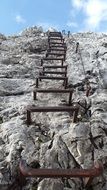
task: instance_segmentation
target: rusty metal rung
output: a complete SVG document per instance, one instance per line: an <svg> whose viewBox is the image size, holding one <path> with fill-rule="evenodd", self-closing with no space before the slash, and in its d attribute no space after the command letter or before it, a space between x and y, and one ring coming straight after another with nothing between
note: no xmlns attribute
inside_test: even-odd
<svg viewBox="0 0 107 190"><path fill-rule="evenodd" d="M51 76L43 76L41 75L37 78L41 79L45 79L58 80L66 80L67 78L68 77L64 77L54 76L55 77Z"/></svg>
<svg viewBox="0 0 107 190"><path fill-rule="evenodd" d="M63 45L61 45L55 44L57 45L53 44L55 45L50 44L49 47L50 48L60 48L66 50L67 50L67 46Z"/></svg>
<svg viewBox="0 0 107 190"><path fill-rule="evenodd" d="M53 37L49 36L48 40L64 40L64 38L62 38L62 36Z"/></svg>
<svg viewBox="0 0 107 190"><path fill-rule="evenodd" d="M45 71L47 69L51 70L51 69L54 69L54 72L56 69L60 69L61 71L64 71L67 72L67 65L60 66L61 65L43 66L43 71ZM47 71L48 71L48 70Z"/></svg>
<svg viewBox="0 0 107 190"><path fill-rule="evenodd" d="M60 42L62 43L58 43L54 42L55 43L49 43L50 48L52 46L58 47L57 46L64 48L68 48L67 47L66 43Z"/></svg>
<svg viewBox="0 0 107 190"><path fill-rule="evenodd" d="M69 93L69 100L68 105L71 105L72 101L72 99L73 89L35 89L33 92L33 99L36 100L37 98L37 92L42 93Z"/></svg>
<svg viewBox="0 0 107 190"><path fill-rule="evenodd" d="M62 33L61 35L59 34L51 34L47 36L49 37L47 38L52 37L58 37L63 38Z"/></svg>
<svg viewBox="0 0 107 190"><path fill-rule="evenodd" d="M59 37L63 39L63 36L61 35L51 34L53 35L49 35L48 38L52 37L56 37L54 38Z"/></svg>
<svg viewBox="0 0 107 190"><path fill-rule="evenodd" d="M67 73L67 71L43 71L41 72L44 76L44 74L62 74L66 75Z"/></svg>
<svg viewBox="0 0 107 190"><path fill-rule="evenodd" d="M53 42L58 43L56 42L60 43L58 42L64 43L64 39L62 38L49 38L48 41L48 43L52 43Z"/></svg>
<svg viewBox="0 0 107 190"><path fill-rule="evenodd" d="M68 107L70 106L50 106L44 107L32 106L28 106L27 109L28 111L35 112L71 112L79 109L79 106L78 105L74 105L72 106Z"/></svg>
<svg viewBox="0 0 107 190"><path fill-rule="evenodd" d="M44 58L42 59L46 61L51 60L59 60L63 61L65 59L61 58L55 58L51 57L53 58L50 57L48 58Z"/></svg>
<svg viewBox="0 0 107 190"><path fill-rule="evenodd" d="M37 79L36 77L36 88L38 88L39 84L39 79L41 82L41 79L46 79L51 80L49 79L54 80L64 80L64 85L66 89L68 82L68 77L61 77L55 76L57 77L48 76L44 76L40 75Z"/></svg>
<svg viewBox="0 0 107 190"><path fill-rule="evenodd" d="M44 107L30 106L27 107L27 124L30 125L32 121L31 120L31 113L34 112L71 112L69 113L73 112L74 113L73 116L73 123L77 121L77 118L79 109L79 105L77 104L72 105L74 106L50 106Z"/></svg>
<svg viewBox="0 0 107 190"><path fill-rule="evenodd" d="M60 61L61 61L62 66L63 66L64 60L64 58L60 58L52 57L48 57L41 59L41 67L43 65L44 61L50 61L48 60L52 61L50 60L55 61L57 61L55 60Z"/></svg>
<svg viewBox="0 0 107 190"><path fill-rule="evenodd" d="M80 177L87 179L88 177L87 183L85 183L85 186L90 186L92 181L93 180L89 180L95 177L97 177L101 175L102 175L103 171L103 167L102 163L98 161L93 164L95 165L91 168L87 169L54 169L54 168L52 169L48 168L50 169L44 168L46 169L41 168L37 169L31 168L28 166L27 165L25 160L21 160L19 164L20 177L26 177L24 178L29 177L33 177L50 178L82 178Z"/></svg>
<svg viewBox="0 0 107 190"><path fill-rule="evenodd" d="M65 53L58 53L48 52L45 54L50 55L54 55L61 56L65 56L67 54Z"/></svg>
<svg viewBox="0 0 107 190"><path fill-rule="evenodd" d="M67 69L68 65L58 66L59 65L54 66L56 65L52 66L44 66L42 67L47 69L48 68L56 69L58 68L62 68L63 70L63 68L66 69Z"/></svg>
<svg viewBox="0 0 107 190"><path fill-rule="evenodd" d="M61 32L49 32L49 34L58 34L62 35Z"/></svg>
<svg viewBox="0 0 107 190"><path fill-rule="evenodd" d="M48 36L62 36L61 32L50 32Z"/></svg>
<svg viewBox="0 0 107 190"><path fill-rule="evenodd" d="M58 45L56 44L60 45L58 44L63 45L67 45L63 42L52 42L54 41L48 43L51 45L51 44L55 44Z"/></svg>
<svg viewBox="0 0 107 190"><path fill-rule="evenodd" d="M50 38L49 37L48 42L52 42L53 41L54 42L59 41L60 42L61 41L62 43L62 40L64 44L64 39L62 38Z"/></svg>
<svg viewBox="0 0 107 190"><path fill-rule="evenodd" d="M44 92L49 93L66 93L73 92L73 89L36 89L33 91L37 92L46 93Z"/></svg>
<svg viewBox="0 0 107 190"><path fill-rule="evenodd" d="M55 51L59 52L58 51L66 53L66 50L64 49L52 48L51 48L46 51L48 52Z"/></svg>
<svg viewBox="0 0 107 190"><path fill-rule="evenodd" d="M46 54L46 58L50 55L59 56L63 56L64 61L65 61L66 55L66 53L59 53L47 52Z"/></svg>

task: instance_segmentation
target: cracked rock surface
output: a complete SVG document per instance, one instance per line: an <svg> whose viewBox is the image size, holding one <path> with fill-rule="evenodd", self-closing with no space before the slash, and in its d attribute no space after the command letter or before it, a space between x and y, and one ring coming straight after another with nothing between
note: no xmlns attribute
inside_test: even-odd
<svg viewBox="0 0 107 190"><path fill-rule="evenodd" d="M62 168L67 169L82 168L86 169L92 167L94 161L100 160L104 166L103 176L98 177L93 180L91 186L88 190L107 190L107 62L107 34L85 33L72 34L68 39L65 35L65 40L67 44L67 53L66 60L64 64L68 64L68 87L74 87L73 100L74 102L78 101L80 106L79 114L77 123L72 123L72 115L66 112L50 113L32 113L32 124L27 127L26 120L26 108L30 105L44 106L51 105L49 106L67 105L69 95L65 94L37 94L37 100L33 100L32 92L35 88L35 80L42 68L40 65L42 59L45 55L48 46L47 39L47 34L43 32L42 28L33 27L24 31L19 35L6 37L0 33L0 117L0 190L20 190L18 169L20 158L26 160L27 164L35 168L37 165L42 168ZM78 178L65 179L51 179L27 178L26 185L21 189L24 190L85 190L82 179ZM64 88L61 81L42 81L38 84L40 88ZM85 81L87 78L90 82L91 88L90 96L86 98L86 90ZM80 53L76 53L76 43L79 41ZM50 61L48 64L52 64Z"/></svg>

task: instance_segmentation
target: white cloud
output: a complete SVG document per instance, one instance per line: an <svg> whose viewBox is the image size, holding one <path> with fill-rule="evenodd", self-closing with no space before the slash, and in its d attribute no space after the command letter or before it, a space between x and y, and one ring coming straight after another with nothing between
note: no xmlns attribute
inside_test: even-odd
<svg viewBox="0 0 107 190"><path fill-rule="evenodd" d="M91 28L96 29L100 27L101 22L107 20L107 1L103 0L89 0L86 6L86 13L87 17L85 21L86 25L90 27L90 28L93 27Z"/></svg>
<svg viewBox="0 0 107 190"><path fill-rule="evenodd" d="M91 30L95 30L100 29L100 26L103 21L107 21L107 0L71 0L71 1L73 12L74 10L76 14L79 10L80 15L82 13L84 16L83 22L85 29Z"/></svg>
<svg viewBox="0 0 107 190"><path fill-rule="evenodd" d="M71 2L73 6L73 7L78 8L82 8L83 6L83 0L71 0Z"/></svg>
<svg viewBox="0 0 107 190"><path fill-rule="evenodd" d="M16 15L15 19L17 23L21 23L22 24L26 23L26 20L19 14L20 15Z"/></svg>
<svg viewBox="0 0 107 190"><path fill-rule="evenodd" d="M68 21L67 24L68 27L72 27L77 28L78 26L79 25L75 22L72 22Z"/></svg>

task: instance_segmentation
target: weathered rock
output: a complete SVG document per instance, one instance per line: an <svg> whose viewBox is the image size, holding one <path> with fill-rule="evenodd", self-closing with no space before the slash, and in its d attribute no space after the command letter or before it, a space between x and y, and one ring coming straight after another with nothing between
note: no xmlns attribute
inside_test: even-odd
<svg viewBox="0 0 107 190"><path fill-rule="evenodd" d="M74 87L73 102L78 101L80 106L78 118L78 123L72 125L72 116L65 112L55 113L36 113L32 114L32 125L28 127L26 124L26 109L28 105L46 106L49 105L65 105L68 101L68 95L62 94L37 94L37 101L33 100L32 92L35 87L35 80L42 68L40 64L42 59L45 55L47 47L47 33L44 33L42 28L33 27L25 30L20 35L4 37L4 35L0 35L0 106L0 190L8 190L10 187L19 190L20 185L17 179L19 162L21 157L26 160L30 166L36 162L41 168L68 168L72 169L77 167L84 168L88 168L92 166L94 161L101 160L104 165L104 172L102 177L99 177L92 182L92 186L93 190L106 190L107 182L107 173L106 169L107 161L107 92L106 88L107 86L107 63L107 49L106 47L107 35L103 34L87 33L70 34L70 38L66 38L67 48L66 64L68 64L68 87ZM83 186L82 179L74 179L63 180L59 179L44 179L40 182L38 179L33 180L29 179L27 185L22 189L29 190L33 190L34 188L38 190L82 190ZM62 81L43 81L39 85L40 88L63 88ZM90 96L86 98L86 79L90 81L91 89ZM80 46L79 54L75 52L77 42L79 42ZM52 64L50 61L48 64Z"/></svg>
<svg viewBox="0 0 107 190"><path fill-rule="evenodd" d="M55 189L59 190L63 190L64 186L62 182L60 181L62 180L57 180L53 179L55 180L51 179L49 180L45 179L41 182L40 182L37 190L43 190L41 189L48 190L46 189L51 190L57 190Z"/></svg>

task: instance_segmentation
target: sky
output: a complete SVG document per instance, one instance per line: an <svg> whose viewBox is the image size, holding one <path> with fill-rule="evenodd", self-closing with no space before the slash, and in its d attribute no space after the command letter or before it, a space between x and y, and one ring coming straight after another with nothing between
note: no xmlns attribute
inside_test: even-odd
<svg viewBox="0 0 107 190"><path fill-rule="evenodd" d="M85 32L89 31L98 32L107 32L107 0L0 0L0 33L7 35L17 34L23 30L28 27L37 26L43 26L44 30L48 30L48 28L54 28L60 31L64 30L67 31L71 31L71 33L78 32Z"/></svg>

